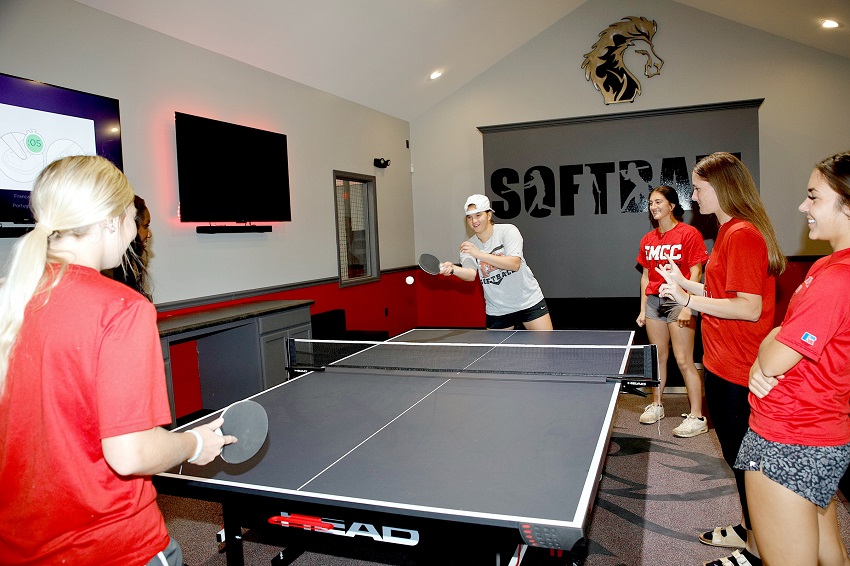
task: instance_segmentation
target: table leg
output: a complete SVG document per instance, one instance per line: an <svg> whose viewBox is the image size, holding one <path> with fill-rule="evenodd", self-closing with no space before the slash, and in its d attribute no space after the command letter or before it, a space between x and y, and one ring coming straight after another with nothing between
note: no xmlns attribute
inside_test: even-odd
<svg viewBox="0 0 850 566"><path fill-rule="evenodd" d="M515 550L506 553L504 552L497 552L496 557L496 566L518 566L520 565L529 546L522 544L516 546Z"/></svg>
<svg viewBox="0 0 850 566"><path fill-rule="evenodd" d="M222 502L222 509L224 522L225 540L225 553L228 566L244 566L244 560L242 534L242 529L238 505L232 502Z"/></svg>
<svg viewBox="0 0 850 566"><path fill-rule="evenodd" d="M520 544L513 550L504 549L500 552L497 551L496 562L496 566L543 566L581 566L584 562L586 555L582 556L580 552L576 553L564 550L550 549L535 547L530 547L526 545Z"/></svg>

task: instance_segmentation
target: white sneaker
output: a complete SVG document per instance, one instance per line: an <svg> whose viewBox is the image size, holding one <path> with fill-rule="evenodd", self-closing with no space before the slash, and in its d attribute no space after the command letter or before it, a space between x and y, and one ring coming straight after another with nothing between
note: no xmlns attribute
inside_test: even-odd
<svg viewBox="0 0 850 566"><path fill-rule="evenodd" d="M646 406L644 411L639 418L640 423L647 424L653 424L665 417L663 406L655 403L651 404Z"/></svg>
<svg viewBox="0 0 850 566"><path fill-rule="evenodd" d="M673 429L673 435L679 437L687 438L696 436L700 434L708 432L707 422L705 417L697 417L690 414L682 414L684 420L680 425Z"/></svg>

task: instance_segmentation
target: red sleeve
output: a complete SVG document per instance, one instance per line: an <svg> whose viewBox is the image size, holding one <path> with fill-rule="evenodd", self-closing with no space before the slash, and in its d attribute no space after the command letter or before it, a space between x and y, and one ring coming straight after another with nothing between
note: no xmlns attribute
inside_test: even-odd
<svg viewBox="0 0 850 566"><path fill-rule="evenodd" d="M701 234L697 229L689 226L691 229L687 230L686 235L683 241L683 264L689 268L699 264L705 264L709 258L706 246Z"/></svg>
<svg viewBox="0 0 850 566"><path fill-rule="evenodd" d="M793 297L780 331L776 337L778 341L813 361L818 362L825 346L836 333L845 325L850 312L850 293L846 292L850 284L850 266L836 265L824 269L810 281L808 276Z"/></svg>
<svg viewBox="0 0 850 566"><path fill-rule="evenodd" d="M726 282L724 292L729 293L739 292L763 296L765 294L764 285L772 279L766 277L768 266L768 260L767 247L762 236L754 227L750 229L739 229L729 233L725 245L727 250L726 273Z"/></svg>
<svg viewBox="0 0 850 566"><path fill-rule="evenodd" d="M156 312L153 305L142 299L127 305L106 322L99 354L97 372L98 407L101 437L105 438L145 430L167 423L171 420L161 347L156 322Z"/></svg>
<svg viewBox="0 0 850 566"><path fill-rule="evenodd" d="M638 254L636 260L639 264L645 268L649 268L650 266L649 260L646 257L646 253L644 248L647 242L649 235L653 233L651 232L642 237L639 244L639 249Z"/></svg>

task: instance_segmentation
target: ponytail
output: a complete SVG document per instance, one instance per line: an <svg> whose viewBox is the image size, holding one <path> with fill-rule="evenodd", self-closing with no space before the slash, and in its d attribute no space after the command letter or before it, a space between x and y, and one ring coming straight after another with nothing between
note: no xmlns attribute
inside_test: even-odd
<svg viewBox="0 0 850 566"><path fill-rule="evenodd" d="M65 264L51 253L51 241L57 238L82 236L96 223L119 215L133 200L132 188L123 173L107 160L97 156L72 156L55 161L46 167L36 180L30 198L30 207L36 220L34 229L19 239L14 246L8 262L6 276L0 285L0 395L4 389L11 356L24 319L25 308L36 295L44 294L44 302L48 300L49 290L57 285L65 269Z"/></svg>

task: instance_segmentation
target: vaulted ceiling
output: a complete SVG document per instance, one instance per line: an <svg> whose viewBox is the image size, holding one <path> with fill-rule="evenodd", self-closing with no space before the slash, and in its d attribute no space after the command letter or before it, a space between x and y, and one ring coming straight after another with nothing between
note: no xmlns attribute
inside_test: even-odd
<svg viewBox="0 0 850 566"><path fill-rule="evenodd" d="M267 0L143 0L75 0L80 3L225 56L406 120L415 118L578 7L587 0L288 0L271 2ZM850 0L678 0L680 3L850 59ZM819 24L825 18L837 19L843 26L835 30L823 30ZM429 80L430 73L438 69L444 71L440 80Z"/></svg>

